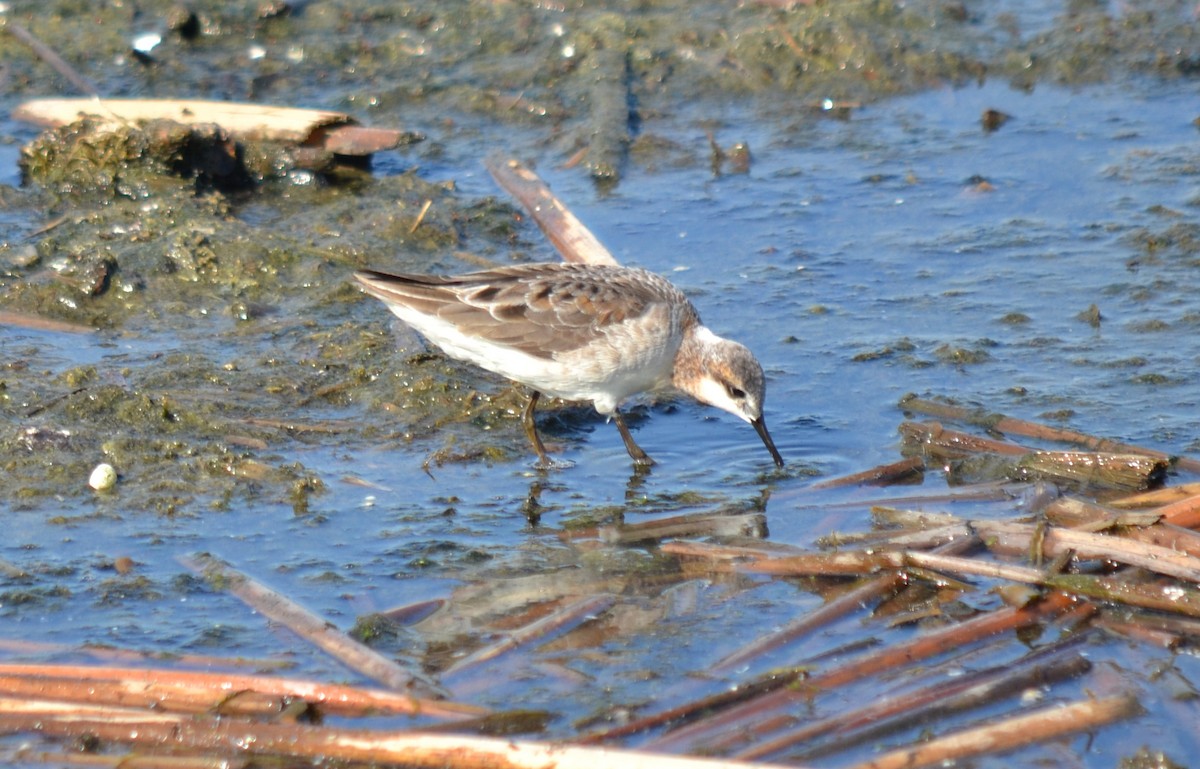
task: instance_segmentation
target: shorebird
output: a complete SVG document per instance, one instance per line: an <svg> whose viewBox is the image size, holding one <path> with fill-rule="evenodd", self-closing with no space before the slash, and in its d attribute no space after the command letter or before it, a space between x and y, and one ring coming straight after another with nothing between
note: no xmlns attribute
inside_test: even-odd
<svg viewBox="0 0 1200 769"><path fill-rule="evenodd" d="M766 428L762 412L765 387L763 371L753 354L739 343L719 337L702 324L695 308L683 293L664 278L643 269L591 264L538 263L496 268L454 276L394 274L365 269L354 274L366 292L383 301L393 313L452 358L465 361L531 388L531 394L522 416L524 429L543 467L552 466L534 423L534 411L542 394L570 401L590 401L599 413L614 420L630 456L637 465L651 465L654 461L636 444L618 408L631 395L673 386L703 403L723 409L752 424L779 468L784 464Z"/></svg>

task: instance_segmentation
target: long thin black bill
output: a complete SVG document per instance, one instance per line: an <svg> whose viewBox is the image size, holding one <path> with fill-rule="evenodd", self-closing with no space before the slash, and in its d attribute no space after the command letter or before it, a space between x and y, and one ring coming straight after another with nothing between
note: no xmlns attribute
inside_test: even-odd
<svg viewBox="0 0 1200 769"><path fill-rule="evenodd" d="M771 454L777 467L784 468L784 461L774 444L769 434L763 418L759 418L751 421L758 434Z"/></svg>

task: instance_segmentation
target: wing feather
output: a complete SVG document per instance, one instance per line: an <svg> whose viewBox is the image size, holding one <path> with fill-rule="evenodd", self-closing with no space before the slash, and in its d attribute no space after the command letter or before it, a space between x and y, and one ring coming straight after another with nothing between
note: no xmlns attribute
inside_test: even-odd
<svg viewBox="0 0 1200 769"><path fill-rule="evenodd" d="M690 310L690 305L679 290L661 277L640 269L592 265L550 263L504 267L454 276L394 274L365 270L355 274L368 291L389 304L398 304L449 323L463 333L484 338L535 357L550 359L559 354L585 347L602 338L624 322L639 319L661 303L681 303Z"/></svg>

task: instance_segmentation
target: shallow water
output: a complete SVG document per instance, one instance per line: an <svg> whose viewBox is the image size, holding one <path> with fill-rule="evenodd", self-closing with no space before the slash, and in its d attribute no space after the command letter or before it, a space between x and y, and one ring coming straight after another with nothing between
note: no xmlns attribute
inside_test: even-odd
<svg viewBox="0 0 1200 769"><path fill-rule="evenodd" d="M485 152L503 148L538 164L539 173L622 262L666 274L693 298L708 326L753 348L768 374L767 422L789 469L777 475L752 428L725 414L671 397L636 410L635 437L659 464L645 477L633 473L615 428L583 410L542 421L555 456L571 465L542 477L525 458L422 466L440 441L351 446L313 436L273 443L266 454L278 463L299 462L326 485L302 513L274 494L208 507L204 498L168 516L124 509L117 493L8 505L0 559L32 573L29 579L8 577L0 597L4 636L51 644L109 643L125 648L267 657L285 649L304 677L342 679L352 674L283 634L263 633L262 622L234 600L186 579L179 555L215 553L344 628L365 613L449 594L454 587L490 575L565 569L558 529L593 519L730 507L765 510L772 541L807 546L824 533L870 526L865 508L809 509L802 500L811 481L861 470L897 458L898 401L905 393L938 394L1006 413L1174 452L1196 451L1200 425L1194 255L1166 241L1172 227L1196 224L1194 83L1145 80L1134 84L1014 89L1001 82L933 90L853 109L846 120L748 100L655 118L652 132L703 158L711 127L722 146L746 141L754 157L749 173L714 176L706 163L630 163L618 187L600 193L585 173L538 149L539 133L462 116L453 126L424 128L442 147L416 159L419 174L432 181L453 180L463 198L500 195L481 165ZM27 361L48 377L86 363L115 380L177 351L221 360L263 356L273 340L266 334L230 335L228 317L186 331L145 328L85 337L6 328L0 338L0 361ZM662 633L611 639L606 651L670 678L680 650L665 638L716 658L819 599L778 582L757 589L755 606L726 605L717 584L680 599L703 608L670 620ZM646 696L640 678L607 664L575 661L588 686L530 673L531 686L489 680L477 695L488 705L550 708L565 715L557 727L611 704ZM382 419L353 403L283 415L296 420ZM404 172L414 158L392 154L377 159L377 176ZM555 259L552 249L525 223L529 259ZM989 107L1013 116L999 131L984 132L979 115ZM387 325L385 308L361 305L345 317ZM1181 757L1197 747L1185 738L1147 731ZM117 576L112 559L133 556L140 582ZM836 625L812 650L837 646L855 629ZM1104 735L1092 755L1122 755L1116 735ZM1123 674L1139 681L1145 652L1137 652ZM1194 682L1200 671L1187 657L1177 660L1183 678ZM1095 303L1104 319L1095 327L1078 317ZM499 392L504 385L480 375L478 389ZM33 132L10 124L7 129L24 140Z"/></svg>

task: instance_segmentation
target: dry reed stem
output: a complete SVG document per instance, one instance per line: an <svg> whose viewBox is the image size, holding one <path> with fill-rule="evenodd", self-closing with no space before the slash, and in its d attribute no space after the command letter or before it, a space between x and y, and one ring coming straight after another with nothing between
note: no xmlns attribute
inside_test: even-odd
<svg viewBox="0 0 1200 769"><path fill-rule="evenodd" d="M1157 508L1192 497L1200 495L1200 483L1187 483L1137 494L1107 502L1111 507L1123 509L1134 509Z"/></svg>
<svg viewBox="0 0 1200 769"><path fill-rule="evenodd" d="M1041 688L1055 682L1079 676L1091 669L1091 662L1074 650L1084 636L1078 635L1068 640L1038 649L1013 662L977 671L950 680L941 680L917 690L900 693L874 701L862 707L817 720L807 720L766 741L755 744L737 753L736 757L743 760L759 760L799 746L808 758L847 750L870 739L914 725L935 723L938 718L989 704L1021 692L1031 687Z"/></svg>
<svg viewBox="0 0 1200 769"><path fill-rule="evenodd" d="M763 769L769 765L720 760L659 755L639 751L461 735L322 727L304 724L264 724L226 719L166 718L143 715L139 718L104 719L29 712L0 715L0 732L36 732L63 739L90 735L101 740L167 750L201 750L236 756L279 756L329 763L360 761L376 765L397 765L412 769L590 769L751 769Z"/></svg>
<svg viewBox="0 0 1200 769"><path fill-rule="evenodd" d="M1075 600L1063 593L1053 592L1037 603L1017 608L1003 608L954 625L929 632L909 641L863 655L837 668L811 676L799 686L771 692L663 735L647 744L657 750L686 749L698 741L705 742L731 730L749 728L747 722L759 723L780 709L802 702L818 692L842 686L865 677L901 667L977 642L999 633L1030 626L1060 613L1071 606Z"/></svg>
<svg viewBox="0 0 1200 769"><path fill-rule="evenodd" d="M558 251L565 262L608 265L620 264L603 245L553 193L534 171L514 159L491 156L484 163L497 183L523 207Z"/></svg>
<svg viewBox="0 0 1200 769"><path fill-rule="evenodd" d="M393 713L459 720L489 714L488 709L452 702L419 699L408 694L279 677L177 670L34 664L0 664L0 694L104 703L113 706L153 707L182 712L201 712L217 708L232 698L253 695L281 700L301 699L332 715L359 716Z"/></svg>
<svg viewBox="0 0 1200 769"><path fill-rule="evenodd" d="M1195 528L1200 526L1200 495L1196 495L1157 508L1153 511L1162 516L1164 521L1185 528Z"/></svg>
<svg viewBox="0 0 1200 769"><path fill-rule="evenodd" d="M417 679L414 673L403 668L390 659L352 639L325 621L284 596L211 556L202 555L194 558L180 558L185 566L209 579L216 587L226 589L268 619L287 627L299 636L337 659L348 667L393 689L429 693L435 691L435 687Z"/></svg>
<svg viewBox="0 0 1200 769"><path fill-rule="evenodd" d="M1034 525L980 520L972 522L971 526L984 540L990 548L1006 552L1026 552L1035 549L1034 558L1059 556L1071 552L1081 559L1107 559L1200 584L1200 558L1159 546L1126 538L1102 535L1058 527L1039 528Z"/></svg>
<svg viewBox="0 0 1200 769"><path fill-rule="evenodd" d="M960 731L924 743L895 750L871 760L850 766L845 769L912 769L967 759L976 756L1010 752L1025 746L1079 732L1089 731L1136 715L1141 709L1135 698L1127 693L1099 699L1090 699L1069 704L1045 708L985 726Z"/></svg>

